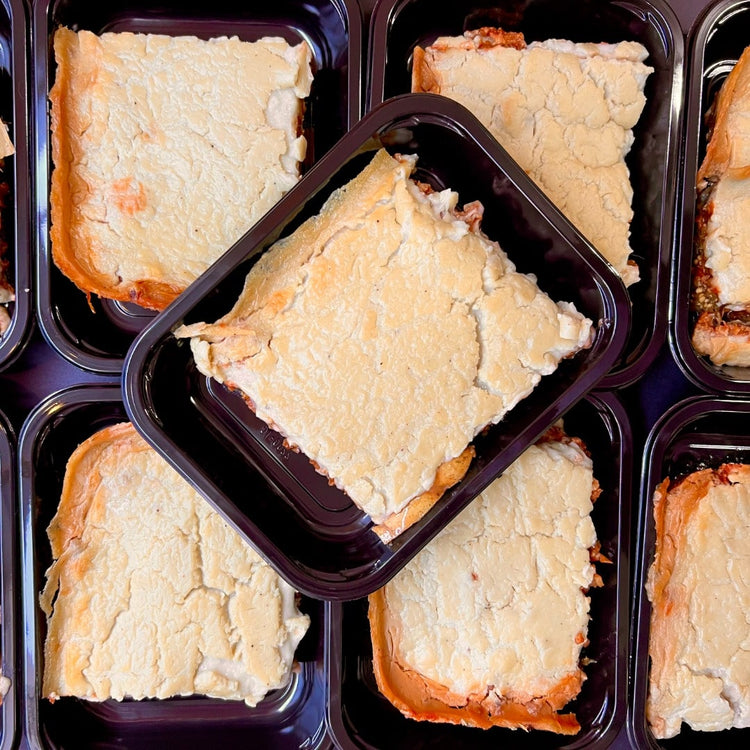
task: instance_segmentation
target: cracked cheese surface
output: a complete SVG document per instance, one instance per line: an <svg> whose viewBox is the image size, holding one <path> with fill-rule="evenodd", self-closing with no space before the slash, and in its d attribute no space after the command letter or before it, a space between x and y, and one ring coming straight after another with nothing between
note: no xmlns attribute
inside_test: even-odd
<svg viewBox="0 0 750 750"><path fill-rule="evenodd" d="M588 628L589 600L583 590L590 586L595 575L588 550L597 542L592 517L593 463L575 443L544 442L529 448L382 589L385 640L391 651L383 657L396 661L405 674L415 673L451 706L461 706L472 699L501 713L511 703L530 706L529 725L533 725L533 703L548 700L556 710L572 698L567 685L582 683L579 659ZM560 691L566 696L560 701L553 696ZM407 700L415 712L415 701Z"/></svg>
<svg viewBox="0 0 750 750"><path fill-rule="evenodd" d="M54 168L51 187L53 257L64 272L85 291L159 308L164 307L249 229L298 179L299 163L304 157L307 143L298 133L302 99L311 92L310 49L304 42L292 48L281 38L267 38L251 43L234 38L201 39L147 34L74 32L63 27L55 33L56 80L50 94ZM140 285L156 287L142 292Z"/></svg>
<svg viewBox="0 0 750 750"><path fill-rule="evenodd" d="M60 504L48 530L54 558L40 602L49 619L44 654L43 694L48 697L71 696L98 701L110 698L161 698L198 693L214 697L243 700L253 706L270 690L287 685L295 649L309 625L309 618L296 610L293 590L231 529L210 505L125 423L103 429L81 444L69 459Z"/></svg>
<svg viewBox="0 0 750 750"><path fill-rule="evenodd" d="M490 43L481 32L467 32L463 37L441 37L425 49L422 63L428 72L414 70L415 78L431 82L421 89L448 96L470 109L537 184L616 269L628 286L639 279L637 266L629 264L633 193L625 160L633 142L632 131L645 105L644 86L651 69L643 63L648 51L639 43L599 44L577 44L562 40L535 41L522 49Z"/></svg>
<svg viewBox="0 0 750 750"><path fill-rule="evenodd" d="M667 480L658 487L655 496L656 544L655 557L648 576L647 593L653 604L649 648L651 664L647 717L656 738L669 738L679 733L683 721L698 731L714 731L734 727L750 727L750 465L725 465L716 471L708 469L690 475L672 489Z"/></svg>
<svg viewBox="0 0 750 750"><path fill-rule="evenodd" d="M439 466L459 456L483 426L497 422L564 358L590 343L591 323L567 303L555 303L539 289L532 277L520 274L500 248L451 213L458 197L449 190L427 196L409 179L415 158L394 159L382 150L350 184L332 194L322 211L264 254L251 270L234 310L214 324L200 323L178 329L176 336L189 337L197 365L203 373L240 389L251 398L256 414L301 450L378 524L432 486Z"/></svg>

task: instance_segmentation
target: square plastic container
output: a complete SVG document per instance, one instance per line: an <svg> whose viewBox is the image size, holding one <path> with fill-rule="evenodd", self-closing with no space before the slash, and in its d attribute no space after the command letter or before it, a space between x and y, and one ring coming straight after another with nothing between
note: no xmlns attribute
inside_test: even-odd
<svg viewBox="0 0 750 750"><path fill-rule="evenodd" d="M685 724L678 735L667 740L656 740L646 722L645 709L648 690L649 658L648 653L650 628L651 606L644 588L649 568L653 560L655 543L653 511L653 497L656 486L665 478L676 480L692 472L706 468L715 468L726 462L750 463L750 401L698 395L673 406L653 428L647 440L644 460L636 557L632 658L633 690L631 713L628 722L628 731L635 748L667 748L677 750L690 750L714 745L725 750L745 748L750 744L750 728L725 730L720 732L695 732Z"/></svg>
<svg viewBox="0 0 750 750"><path fill-rule="evenodd" d="M632 257L640 269L641 280L627 289L633 305L631 334L622 356L601 384L609 388L629 384L642 375L658 354L667 337L670 256L674 238L678 163L681 129L684 46L682 30L670 6L660 0L634 0L630 3L596 0L515 0L499 3L488 0L471 0L459 3L448 0L383 0L376 6L370 27L368 108L390 97L411 90L411 58L414 47L430 45L439 35L459 36L466 30L489 26L523 32L527 42L561 38L579 42L601 42L638 41L650 51L646 63L655 69L645 84L646 106L634 130L634 144L627 158L634 193L631 232Z"/></svg>
<svg viewBox="0 0 750 750"><path fill-rule="evenodd" d="M623 283L550 204L518 167L465 109L442 97L409 94L386 103L359 122L278 205L139 337L129 352L123 377L125 400L131 419L148 440L183 473L296 588L319 598L350 599L364 596L381 585L560 415L598 383L618 356L628 333L629 307ZM478 199L485 205L484 232L499 243L522 272L535 272L540 286L555 299L568 300L600 325L593 347L565 361L497 425L474 441L477 454L464 479L447 492L426 516L386 546L370 529L371 521L345 495L317 473L304 455L285 450L281 437L253 416L241 397L199 374L187 342L171 335L179 324L215 320L230 309L240 292L248 270L262 252L317 211L330 193L361 171L381 145L393 151L420 155L415 177L437 188L450 187L458 192L461 204Z"/></svg>
<svg viewBox="0 0 750 750"><path fill-rule="evenodd" d="M27 112L28 44L28 27L27 8L23 0L4 0L0 5L0 117L6 125L15 150L14 154L4 159L4 167L0 175L0 183L6 183L9 189L3 200L0 213L1 239L7 246L3 256L8 263L6 277L14 288L15 300L6 306L11 320L9 327L0 338L0 369L4 369L19 355L27 341L32 317L31 268L31 216L30 207L31 195L29 149L29 125Z"/></svg>
<svg viewBox="0 0 750 750"><path fill-rule="evenodd" d="M305 39L312 49L314 81L306 106L303 129L308 141L308 153L301 168L303 173L333 145L361 115L361 88L362 22L357 0L313 0L303 3L286 0L239 2L235 0L150 2L143 0L117 0L103 4L94 0L38 0L33 9L33 67L32 100L36 139L36 226L38 237L38 309L40 326L47 340L60 354L82 368L105 374L120 373L126 352L135 337L155 315L140 306L92 297L90 307L85 294L63 275L53 263L49 235L49 181L52 169L47 96L56 76L51 37L60 25L99 33L124 31L178 35L195 35L201 37L236 36L249 42L268 35L283 36L293 45Z"/></svg>
<svg viewBox="0 0 750 750"><path fill-rule="evenodd" d="M694 383L705 390L742 395L750 394L750 368L732 367L714 365L709 358L698 355L692 346L691 337L697 317L690 309L695 238L697 200L696 175L705 155L707 140L706 114L726 78L746 46L750 45L750 3L746 0L723 1L709 5L696 20L688 35L688 56L686 89L683 182L681 193L681 223L675 259L674 302L674 320L672 328L672 344L677 360L687 377Z"/></svg>
<svg viewBox="0 0 750 750"><path fill-rule="evenodd" d="M372 667L372 652L366 599L327 606L327 674L329 686L329 727L337 745L345 750L444 748L452 750L510 747L522 749L559 748L603 748L609 745L624 724L627 708L627 687L631 481L633 470L632 435L625 409L615 396L603 392L593 394L575 406L564 418L566 432L585 441L592 455L595 476L600 482L602 493L594 505L593 517L603 552L613 563L596 565L605 586L591 589L590 643L582 654L594 660L585 669L587 676L580 695L565 708L576 712L582 730L575 736L558 735L543 731L527 731L496 728L487 730L411 720L405 717L378 691Z"/></svg>
<svg viewBox="0 0 750 750"><path fill-rule="evenodd" d="M46 529L58 506L66 464L74 449L97 430L127 419L118 386L82 386L54 394L36 408L24 423L19 443L21 476L20 493L22 524L23 595L25 648L24 699L24 736L31 748L96 748L116 746L146 748L183 747L218 747L225 748L270 747L288 750L330 748L332 744L325 727L324 636L322 604L305 598L299 607L311 616L311 626L295 653L300 666L287 688L271 693L253 709L238 701L227 701L197 696L160 700L90 702L73 698L60 698L52 704L40 695L46 622L38 601L46 570L52 561Z"/></svg>
<svg viewBox="0 0 750 750"><path fill-rule="evenodd" d="M17 535L16 520L16 467L14 446L15 441L11 426L5 416L0 411L0 610L0 662L2 666L2 675L10 679L10 686L2 701L0 708L0 750L8 750L16 745L16 711L20 694L16 655L16 641L18 636L15 607Z"/></svg>

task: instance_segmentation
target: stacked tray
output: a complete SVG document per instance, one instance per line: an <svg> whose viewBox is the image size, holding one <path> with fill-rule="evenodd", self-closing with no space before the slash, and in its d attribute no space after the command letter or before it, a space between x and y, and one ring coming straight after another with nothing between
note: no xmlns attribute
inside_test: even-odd
<svg viewBox="0 0 750 750"><path fill-rule="evenodd" d="M389 579L484 487L602 378L618 358L627 334L630 308L621 282L551 205L494 140L459 106L442 97L408 95L390 100L361 119L291 192L134 342L123 375L126 404L131 418L143 435L195 485L296 588L312 596L347 600L370 593ZM197 372L188 344L172 335L178 325L215 319L226 311L226 300L235 299L249 268L268 246L318 210L323 200L365 166L378 147L406 153L419 153L418 179L440 188L451 185L466 201L479 199L486 208L485 231L496 238L521 271L533 273L553 298L572 301L583 314L600 323L593 347L566 361L498 424L475 440L477 456L463 480L450 489L426 515L387 546L370 529L371 521L302 456L284 447L279 437L253 416L242 399Z"/></svg>
<svg viewBox="0 0 750 750"><path fill-rule="evenodd" d="M705 147L705 115L714 94L746 44L750 0L711 2L686 36L674 11L702 10L706 0L668 3L664 0L471 0L462 3L420 0L279 0L273 3L199 2L4 0L0 13L1 64L7 75L0 115L9 125L17 153L4 162L10 197L2 218L16 300L10 306L11 326L0 342L0 411L0 445L2 661L12 683L0 713L2 747L94 747L235 746L329 748L438 747L605 748L746 746L748 730L732 730L717 737L685 730L676 740L656 742L645 720L650 609L642 587L653 553L652 498L655 482L719 460L748 460L747 373L709 365L691 350L689 295L695 224L695 175ZM598 325L594 346L563 364L498 424L476 438L477 457L466 475L425 517L388 545L372 533L370 519L252 414L241 397L197 372L187 343L172 336L177 326L226 314L248 271L275 240L288 234L359 170L377 148L419 155L418 178L434 187L457 189L462 203L479 198L486 208L483 229L554 298L570 300ZM86 297L52 264L49 236L49 183L51 168L48 93L55 76L50 34L61 24L79 29L255 38L271 34L310 43L316 76L303 124L309 147L300 182L173 304L159 315L133 305ZM37 600L51 555L44 531L56 508L66 463L74 448L99 428L126 419L297 589L312 625L297 651L298 668L288 688L270 693L257 708L203 697L96 703L67 698L51 703L40 692L46 622ZM392 577L557 419L589 445L602 491L593 518L611 566L601 571L605 586L593 591L586 681L573 705L583 729L573 738L409 721L378 693L372 670L366 597ZM522 31L527 40L640 41L649 51L646 105L627 161L634 187L632 242L642 281L626 289L614 272L469 112L441 96L409 94L413 47L483 25Z"/></svg>

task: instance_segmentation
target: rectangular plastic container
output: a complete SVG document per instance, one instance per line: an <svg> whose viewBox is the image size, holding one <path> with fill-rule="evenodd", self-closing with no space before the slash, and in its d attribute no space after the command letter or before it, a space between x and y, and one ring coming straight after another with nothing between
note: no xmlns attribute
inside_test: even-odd
<svg viewBox="0 0 750 750"><path fill-rule="evenodd" d="M301 171L306 171L359 119L361 108L362 19L357 0L312 0L303 4L289 0L238 2L234 0L216 0L208 4L194 0L151 3L144 0L117 0L103 4L94 0L37 0L33 10L33 64L32 101L36 138L36 223L39 258L38 269L38 310L41 329L50 344L63 356L82 368L105 374L120 373L126 351L137 334L148 324L155 314L139 306L92 297L91 301L53 265L49 236L49 181L52 169L47 95L54 81L55 71L51 36L60 25L99 33L124 31L176 35L194 35L204 38L235 35L249 42L268 35L282 36L293 44L305 39L313 52L314 83L306 107L303 129L308 141L308 152Z"/></svg>
<svg viewBox="0 0 750 750"><path fill-rule="evenodd" d="M450 0L382 0L376 5L370 26L368 108L411 89L411 58L414 47L430 45L439 35L458 36L467 30L489 25L523 33L527 42L556 38L582 42L615 42L630 40L642 43L650 53L646 61L654 70L646 84L646 106L634 130L634 143L627 159L634 191L631 242L642 279L628 288L633 307L631 332L625 351L601 385L612 388L629 384L642 375L658 354L667 337L670 256L673 242L678 181L677 176L681 132L684 43L679 21L667 3L660 0L635 0L628 2L593 0L513 0L501 3L485 0L454 2Z"/></svg>
<svg viewBox="0 0 750 750"><path fill-rule="evenodd" d="M16 615L16 562L17 556L16 491L15 437L6 416L0 412L0 600L0 662L2 666L2 675L10 680L9 691L4 695L0 709L0 750L8 750L16 746L17 739L16 735L17 727L16 714L20 694L19 690L20 676L17 667L17 645L18 633Z"/></svg>
<svg viewBox="0 0 750 750"><path fill-rule="evenodd" d="M684 723L681 731L675 738L656 740L646 722L645 709L648 690L649 658L648 654L651 608L644 586L654 556L655 536L653 513L653 497L656 486L667 477L675 481L694 471L706 468L716 468L726 462L750 463L750 401L737 399L733 400L714 396L696 396L676 404L654 426L647 440L644 460L635 566L632 658L633 690L631 711L628 722L628 731L635 748L666 748L677 750L689 750L714 746L727 750L746 748L750 742L750 729L732 729L719 732L695 732Z"/></svg>
<svg viewBox="0 0 750 750"><path fill-rule="evenodd" d="M734 66L743 50L750 44L750 3L746 0L724 0L710 4L696 20L688 35L688 52L686 87L683 181L681 192L681 227L675 252L674 311L672 331L672 344L677 360L687 377L701 388L713 392L743 395L750 394L750 368L732 367L714 365L708 358L698 355L692 346L691 337L697 317L690 309L698 195L696 187L696 175L705 155L707 143L707 126L706 115L728 74Z"/></svg>
<svg viewBox="0 0 750 750"><path fill-rule="evenodd" d="M40 695L46 622L38 602L46 570L52 561L46 529L58 506L67 459L78 444L103 427L127 420L118 386L83 386L56 393L38 406L26 420L19 441L21 483L24 649L24 737L31 748L97 748L114 746L148 748L180 747L223 748L271 747L280 749L327 749L333 746L325 728L324 636L322 603L304 598L299 607L311 616L311 627L295 653L300 667L287 688L271 693L253 709L240 702L206 698L201 696L160 700L90 702L73 698L61 698L52 704Z"/></svg>
<svg viewBox="0 0 750 750"><path fill-rule="evenodd" d="M132 420L148 440L184 474L295 587L314 597L338 599L359 598L378 588L529 444L605 375L623 347L629 322L629 305L623 283L543 196L509 157L462 107L442 97L408 95L387 102L358 123L276 207L139 337L129 353L123 376L125 402ZM600 325L593 347L567 360L496 426L475 440L477 456L463 480L448 491L424 518L387 546L370 530L371 520L315 470L305 456L285 450L281 437L255 418L240 397L198 373L187 341L175 339L171 332L182 323L214 320L228 311L239 294L250 266L272 243L319 210L324 199L360 171L379 147L420 156L415 177L439 188L450 186L465 204L478 198L485 206L484 231L499 243L522 271L536 274L539 285L555 299L568 300Z"/></svg>
<svg viewBox="0 0 750 750"><path fill-rule="evenodd" d="M608 746L624 725L627 708L627 679L630 572L629 568L631 489L633 470L632 434L625 409L615 396L603 392L593 394L575 406L564 418L566 432L585 441L592 455L595 476L600 482L602 493L594 505L593 517L603 552L613 563L596 565L604 583L604 587L591 589L590 643L582 653L593 660L585 669L587 676L580 695L565 709L574 711L582 729L576 736L564 736L542 731L525 732L494 728L488 730L411 720L405 717L378 691L372 667L372 652L366 599L327 605L327 673L329 685L329 726L337 745L344 750L443 748L454 750L508 747L522 749L559 748L603 748Z"/></svg>
<svg viewBox="0 0 750 750"><path fill-rule="evenodd" d="M29 131L27 86L28 72L28 9L23 0L3 0L0 4L0 117L7 126L16 153L4 159L0 182L8 185L9 191L0 204L0 240L7 245L3 257L8 263L6 275L14 289L15 300L6 306L11 320L9 327L0 338L0 370L9 366L22 350L27 341L32 317L31 262L31 185L29 153Z"/></svg>

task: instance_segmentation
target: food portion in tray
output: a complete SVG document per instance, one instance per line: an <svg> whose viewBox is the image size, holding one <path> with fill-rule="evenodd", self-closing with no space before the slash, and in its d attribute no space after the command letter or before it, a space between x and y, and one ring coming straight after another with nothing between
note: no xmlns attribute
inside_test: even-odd
<svg viewBox="0 0 750 750"><path fill-rule="evenodd" d="M67 464L59 507L47 530L54 560L47 572L41 604L49 620L44 651L43 695L52 700L68 695L89 700L159 698L196 694L257 704L269 691L284 687L290 679L295 650L310 624L309 617L298 610L294 590L280 578L177 472L146 443L129 423L118 423L98 431L75 449Z"/></svg>
<svg viewBox="0 0 750 750"><path fill-rule="evenodd" d="M709 143L697 176L698 205L696 215L693 308L698 316L693 332L692 341L697 353L708 356L715 365L750 366L750 233L750 125L750 48L746 48L709 109Z"/></svg>
<svg viewBox="0 0 750 750"><path fill-rule="evenodd" d="M524 453L385 586L370 596L369 610L375 674L379 690L408 718L487 728L497 726L574 734L581 729L575 714L561 712L579 693L585 677L580 658L587 641L590 601L585 591L601 582L592 561L601 558L591 512L600 491L585 444L555 426Z"/></svg>
<svg viewBox="0 0 750 750"><path fill-rule="evenodd" d="M0 336L7 330L10 324L10 316L7 310L6 305L15 299L13 285L7 277L8 262L5 256L7 249L7 244L3 238L2 225L0 221ZM6 196L8 192L8 185L1 177L1 172L4 166L4 159L14 154L15 150L8 132L7 125L0 120L0 211L4 208Z"/></svg>
<svg viewBox="0 0 750 750"><path fill-rule="evenodd" d="M652 69L643 62L649 54L642 44L628 40L615 44L577 43L556 39L526 44L523 34L487 27L465 32L461 37L439 37L430 46L414 48L411 90L446 95L467 107L614 267L628 286L639 280L639 269L631 258L630 233L633 193L625 159L633 143L633 130L646 103L644 88Z"/></svg>
<svg viewBox="0 0 750 750"><path fill-rule="evenodd" d="M197 367L204 374L241 391L257 416L280 433L374 521L376 533L387 543L424 515L448 488L464 477L473 456L472 441L481 430L497 422L533 390L543 376L554 372L561 360L591 345L595 326L568 302L556 302L539 289L533 276L519 273L502 249L479 230L483 207L476 202L457 209L458 194L449 189L438 191L409 178L418 161L415 155L394 157L381 149L355 178L334 192L319 212L268 250L252 268L234 309L214 323L195 323L178 328L176 336L189 339Z"/></svg>
<svg viewBox="0 0 750 750"><path fill-rule="evenodd" d="M652 605L649 645L650 669L646 716L654 737L660 739L672 737L680 733L683 721L695 730L712 731L750 726L750 680L748 676L748 614L750 607L750 464L724 464L718 468L695 471L678 482L663 480L654 493L655 553L645 588Z"/></svg>
<svg viewBox="0 0 750 750"><path fill-rule="evenodd" d="M304 103L312 85L311 50L305 42L292 46L279 37L266 37L252 43L225 37L203 40L196 37L116 32L98 35L62 27L54 34L55 80L50 93L53 169L50 194L52 255L57 266L84 292L162 310L241 236L297 182L307 143L300 130Z"/></svg>

